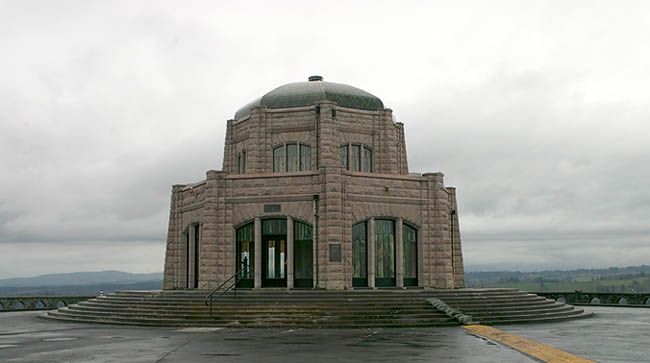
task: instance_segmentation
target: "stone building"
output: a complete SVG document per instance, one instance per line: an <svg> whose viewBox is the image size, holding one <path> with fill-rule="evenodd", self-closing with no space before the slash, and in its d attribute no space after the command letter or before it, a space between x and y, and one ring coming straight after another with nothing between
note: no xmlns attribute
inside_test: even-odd
<svg viewBox="0 0 650 363"><path fill-rule="evenodd" d="M212 289L238 272L241 277L237 286L252 288L274 287L339 289L389 287L464 288L464 277L455 188L444 186L442 173L409 173L403 123L395 122L391 109L385 108L381 100L367 92L348 85L323 81L321 76L311 76L308 81L283 85L239 109L232 120L228 120L222 170L208 170L206 179L193 184L173 185L165 260L164 289Z"/></svg>

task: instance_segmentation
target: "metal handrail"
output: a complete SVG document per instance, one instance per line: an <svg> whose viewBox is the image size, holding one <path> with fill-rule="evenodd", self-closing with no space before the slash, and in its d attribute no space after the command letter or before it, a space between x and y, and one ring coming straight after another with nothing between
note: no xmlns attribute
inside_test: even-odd
<svg viewBox="0 0 650 363"><path fill-rule="evenodd" d="M232 289L234 290L234 298L237 299L237 288L236 286L238 282L243 279L245 271L239 271L231 276L221 284L210 292L204 299L205 304L210 307L210 317L213 318L213 302L216 293L223 288L223 291L220 292L217 297L219 297L223 295ZM227 287L223 287L230 283Z"/></svg>

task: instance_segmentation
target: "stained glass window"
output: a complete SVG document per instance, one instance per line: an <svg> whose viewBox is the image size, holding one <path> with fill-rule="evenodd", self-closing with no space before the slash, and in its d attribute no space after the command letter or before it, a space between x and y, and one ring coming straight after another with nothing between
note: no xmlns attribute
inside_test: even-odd
<svg viewBox="0 0 650 363"><path fill-rule="evenodd" d="M273 172L284 172L307 171L311 170L311 150L310 146L294 142L276 147L273 151Z"/></svg>
<svg viewBox="0 0 650 363"><path fill-rule="evenodd" d="M348 145L344 145L340 147L340 163L341 167L345 170L348 170Z"/></svg>
<svg viewBox="0 0 650 363"><path fill-rule="evenodd" d="M362 171L365 172L372 172L372 150L366 147L364 147L363 154Z"/></svg>
<svg viewBox="0 0 650 363"><path fill-rule="evenodd" d="M238 154L237 165L238 173L243 174L246 172L246 151L243 151Z"/></svg>
<svg viewBox="0 0 650 363"><path fill-rule="evenodd" d="M395 230L394 221L378 219L375 222L375 249L376 271L376 278L379 279L395 279Z"/></svg>
<svg viewBox="0 0 650 363"><path fill-rule="evenodd" d="M273 171L276 172L284 172L285 170L285 150L284 145L278 147L273 150Z"/></svg>
<svg viewBox="0 0 650 363"><path fill-rule="evenodd" d="M286 144L287 162L287 172L294 172L299 170L298 157L298 148L297 144L293 143L289 144Z"/></svg>
<svg viewBox="0 0 650 363"><path fill-rule="evenodd" d="M254 223L249 223L237 229L236 233L237 253L238 264L237 269L241 274L242 278L247 279L252 279L254 275Z"/></svg>
<svg viewBox="0 0 650 363"><path fill-rule="evenodd" d="M404 271L404 279L417 279L417 230L414 228L404 223L403 228L403 249Z"/></svg>
<svg viewBox="0 0 650 363"><path fill-rule="evenodd" d="M358 145L351 145L350 158L350 164L351 162L350 169L352 171L360 171L360 146Z"/></svg>
<svg viewBox="0 0 650 363"><path fill-rule="evenodd" d="M352 226L352 243L353 265L353 278L358 279L367 279L367 232L366 221Z"/></svg>
<svg viewBox="0 0 650 363"><path fill-rule="evenodd" d="M311 149L308 145L300 144L300 170L303 171L307 171L311 170Z"/></svg>

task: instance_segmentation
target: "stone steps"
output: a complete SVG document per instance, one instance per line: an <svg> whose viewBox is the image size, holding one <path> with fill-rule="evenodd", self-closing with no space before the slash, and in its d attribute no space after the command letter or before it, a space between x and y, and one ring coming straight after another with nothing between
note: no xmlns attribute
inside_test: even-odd
<svg viewBox="0 0 650 363"><path fill-rule="evenodd" d="M315 314L311 312L307 312L297 313L277 312L271 315L269 314L223 314L215 313L212 318L214 321L245 320L254 318L257 319L271 317L275 319L308 319L312 320L323 319L373 320L394 320L415 319L419 321L423 320L450 321L446 315L425 313L397 314L373 314L369 313L363 314ZM72 309L66 310L79 316L112 317L163 320L168 319L211 320L210 314L168 314L146 313L118 313L107 311L102 312L98 311L87 311Z"/></svg>
<svg viewBox="0 0 650 363"><path fill-rule="evenodd" d="M407 308L396 306L390 308L378 309L369 309L361 307L349 308L342 306L303 308L296 308L292 306L288 306L285 308L271 307L249 308L236 308L234 307L226 308L219 306L213 307L213 312L223 314L236 312L247 313L272 313L289 309L295 312L324 312L342 314L362 314L368 312L391 312L397 310L401 313L417 313L423 311L431 311L430 306L424 305L419 308ZM86 311L99 311L122 312L127 313L131 312L135 313L139 312L142 313L151 312L163 314L204 314L209 312L205 307L190 309L151 309L144 307L133 307L123 306L117 307L97 305L78 304L69 306L75 310Z"/></svg>
<svg viewBox="0 0 650 363"><path fill-rule="evenodd" d="M49 318L72 321L154 326L216 326L239 327L405 327L448 326L459 325L456 321L431 306L425 299L435 297L464 312L473 316L474 320L490 324L511 324L515 323L557 321L587 316L582 310L528 293L512 289L425 290L421 289L362 290L344 291L267 289L237 291L237 299L232 292L213 300L213 316L204 301L207 291L123 291L81 302L46 313Z"/></svg>
<svg viewBox="0 0 650 363"><path fill-rule="evenodd" d="M243 327L360 327L405 327L428 326L453 326L458 324L447 317L405 317L383 316L368 318L361 317L352 319L342 319L336 316L328 317L316 317L312 315L300 316L270 316L266 315L258 317L228 317L228 319L221 319L217 315L216 319L205 318L195 319L189 319L185 317L164 317L146 318L142 316L133 317L121 315L111 315L103 316L95 314L82 314L62 308L55 312L48 313L48 317L65 320L134 325L165 326L220 326Z"/></svg>

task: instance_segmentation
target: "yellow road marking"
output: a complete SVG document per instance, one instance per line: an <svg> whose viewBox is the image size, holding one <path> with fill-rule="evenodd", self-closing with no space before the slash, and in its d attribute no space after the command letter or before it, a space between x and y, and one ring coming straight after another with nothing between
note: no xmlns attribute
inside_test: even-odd
<svg viewBox="0 0 650 363"><path fill-rule="evenodd" d="M510 347L532 357L544 362L561 363L585 363L589 362L593 363L593 361L584 358L561 350L546 344L539 343L530 339L508 333L490 326L480 325L466 325L462 327L472 333L489 339Z"/></svg>

